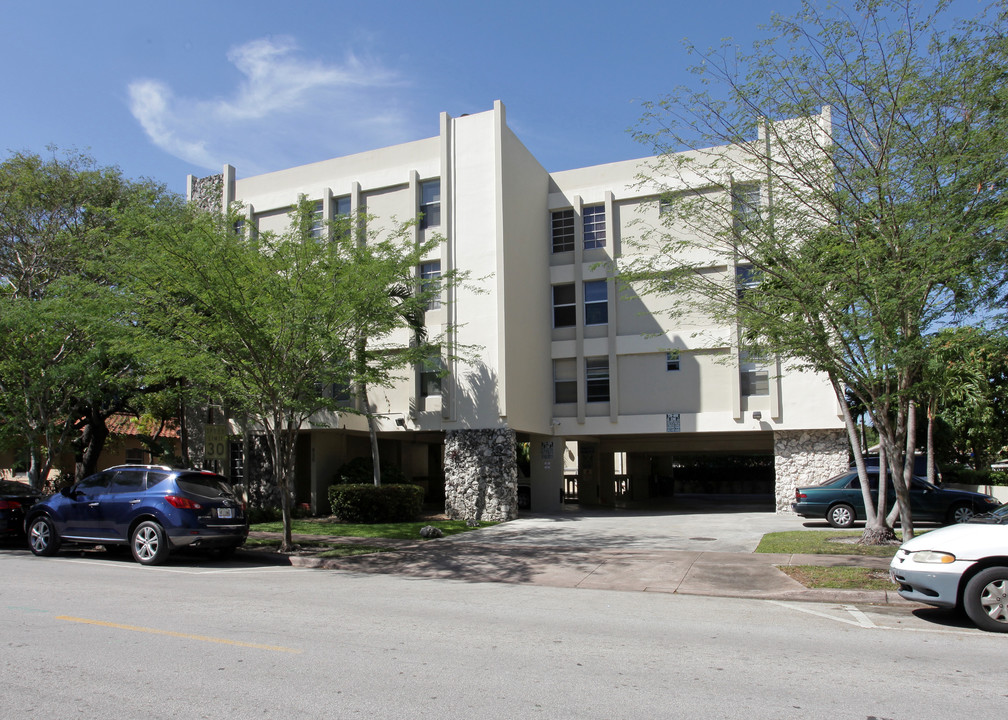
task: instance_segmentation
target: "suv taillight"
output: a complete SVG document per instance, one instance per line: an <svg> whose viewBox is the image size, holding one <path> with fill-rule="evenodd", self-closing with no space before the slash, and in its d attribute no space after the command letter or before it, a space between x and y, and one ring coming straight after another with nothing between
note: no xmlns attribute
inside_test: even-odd
<svg viewBox="0 0 1008 720"><path fill-rule="evenodd" d="M171 495L166 495L165 500L173 506L180 509L198 510L203 508L201 505L186 497Z"/></svg>
<svg viewBox="0 0 1008 720"><path fill-rule="evenodd" d="M21 508L21 504L19 502L11 500L0 500L0 510L15 510Z"/></svg>

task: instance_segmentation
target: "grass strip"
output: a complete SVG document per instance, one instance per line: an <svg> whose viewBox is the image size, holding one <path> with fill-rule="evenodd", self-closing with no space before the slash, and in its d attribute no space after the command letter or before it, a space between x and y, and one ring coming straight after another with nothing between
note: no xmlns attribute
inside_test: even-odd
<svg viewBox="0 0 1008 720"><path fill-rule="evenodd" d="M423 527L429 525L440 528L445 536L453 535L475 529L467 526L465 521L457 520L439 520L398 523L360 524L343 523L312 519L292 520L292 534L396 539L420 539L419 531ZM252 524L249 528L253 531L283 533L283 525L281 521ZM482 527L490 526L497 523L483 522Z"/></svg>
<svg viewBox="0 0 1008 720"><path fill-rule="evenodd" d="M840 531L801 530L793 531L766 533L754 552L761 553L805 554L831 554L878 557L893 557L899 545L861 545L857 541L862 535L862 531ZM901 538L901 532L896 532L897 538Z"/></svg>
<svg viewBox="0 0 1008 720"><path fill-rule="evenodd" d="M778 566L779 569L806 587L815 588L870 590L894 590L896 586L891 582L888 570L846 566L836 567L806 566Z"/></svg>

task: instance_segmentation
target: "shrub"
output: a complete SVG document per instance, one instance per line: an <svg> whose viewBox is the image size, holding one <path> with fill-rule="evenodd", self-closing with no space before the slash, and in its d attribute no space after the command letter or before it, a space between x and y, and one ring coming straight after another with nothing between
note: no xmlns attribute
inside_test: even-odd
<svg viewBox="0 0 1008 720"><path fill-rule="evenodd" d="M1002 471L978 470L962 465L954 465L947 468L942 468L942 478L944 482L979 486L992 485L1008 485L1008 473Z"/></svg>
<svg viewBox="0 0 1008 720"><path fill-rule="evenodd" d="M374 465L371 457L357 457L340 466L336 474L335 482L345 484L362 484L373 483L374 473ZM382 463L381 470L381 485L399 485L407 483L407 479L399 467L389 463Z"/></svg>
<svg viewBox="0 0 1008 720"><path fill-rule="evenodd" d="M413 485L384 485L377 487L370 483L359 483L355 484L335 484L329 487L328 494L333 513L343 521L350 523L365 523L406 522L416 519L422 511L423 489Z"/></svg>

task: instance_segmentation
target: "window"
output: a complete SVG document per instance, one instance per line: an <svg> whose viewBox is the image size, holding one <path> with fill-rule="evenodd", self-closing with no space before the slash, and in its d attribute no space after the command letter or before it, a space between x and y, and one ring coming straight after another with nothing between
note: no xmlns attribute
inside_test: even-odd
<svg viewBox="0 0 1008 720"><path fill-rule="evenodd" d="M745 370L740 373L741 396L769 396L769 373L765 370Z"/></svg>
<svg viewBox="0 0 1008 720"><path fill-rule="evenodd" d="M607 324L608 318L607 280L589 281L584 283L585 325L592 325Z"/></svg>
<svg viewBox="0 0 1008 720"><path fill-rule="evenodd" d="M310 233L312 238L319 238L323 237L325 225L323 214L323 202L320 200L315 202L312 214L312 221Z"/></svg>
<svg viewBox="0 0 1008 720"><path fill-rule="evenodd" d="M444 373L444 364L440 358L431 358L421 364L420 373L420 393L422 397L438 396L442 394L442 377Z"/></svg>
<svg viewBox="0 0 1008 720"><path fill-rule="evenodd" d="M605 223L605 210L604 205L598 205L594 206L586 206L583 210L584 244L585 249L603 248L606 246Z"/></svg>
<svg viewBox="0 0 1008 720"><path fill-rule="evenodd" d="M746 264L741 264L736 266L735 274L737 295L741 299L745 291L755 288L759 285L758 274L752 265Z"/></svg>
<svg viewBox="0 0 1008 720"><path fill-rule="evenodd" d="M110 493L134 493L143 491L145 483L145 471L141 470L120 470L114 472L110 486Z"/></svg>
<svg viewBox="0 0 1008 720"><path fill-rule="evenodd" d="M146 461L146 451L142 448L127 448L125 451L125 464L144 464Z"/></svg>
<svg viewBox="0 0 1008 720"><path fill-rule="evenodd" d="M337 220L348 217L351 212L351 200L350 196L339 197L333 198L332 207L333 220Z"/></svg>
<svg viewBox="0 0 1008 720"><path fill-rule="evenodd" d="M554 402L558 404L577 403L577 368L575 359L557 359L553 361L554 385Z"/></svg>
<svg viewBox="0 0 1008 720"><path fill-rule="evenodd" d="M760 187L758 183L748 183L734 186L732 192L732 205L734 226L736 233L751 232L760 220Z"/></svg>
<svg viewBox="0 0 1008 720"><path fill-rule="evenodd" d="M666 370L671 372L680 370L680 358L678 352L666 352Z"/></svg>
<svg viewBox="0 0 1008 720"><path fill-rule="evenodd" d="M586 368L586 402L608 402L610 398L609 375L609 361L607 357L586 358L585 362Z"/></svg>
<svg viewBox="0 0 1008 720"><path fill-rule="evenodd" d="M573 283L570 283L553 286L553 312L554 328L571 327L576 324L576 304L575 287Z"/></svg>
<svg viewBox="0 0 1008 720"><path fill-rule="evenodd" d="M440 180L432 180L421 183L421 205L420 210L422 214L421 223L421 228L435 227L440 225L441 221L440 202Z"/></svg>
<svg viewBox="0 0 1008 720"><path fill-rule="evenodd" d="M674 204L672 199L668 197L661 197L659 200L659 215L661 216L670 215L674 209Z"/></svg>
<svg viewBox="0 0 1008 720"><path fill-rule="evenodd" d="M555 211L551 214L552 222L552 253L569 252L574 250L575 237L574 224L574 212L572 208L567 210Z"/></svg>
<svg viewBox="0 0 1008 720"><path fill-rule="evenodd" d="M420 268L420 288L422 293L430 293L430 298L426 309L431 310L436 309L441 307L440 291L441 261L435 260L421 263Z"/></svg>

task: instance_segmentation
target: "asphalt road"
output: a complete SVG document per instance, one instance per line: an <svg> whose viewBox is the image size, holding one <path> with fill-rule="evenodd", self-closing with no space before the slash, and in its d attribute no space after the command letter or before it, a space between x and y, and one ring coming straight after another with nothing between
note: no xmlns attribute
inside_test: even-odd
<svg viewBox="0 0 1008 720"><path fill-rule="evenodd" d="M69 554L43 559L6 547L0 550L0 635L3 639L2 717L103 718L662 718L935 718L1002 711L1008 706L1003 660L1008 637L981 633L951 614L895 608L750 600L427 579L206 561L181 556L160 568L144 568L123 557Z"/></svg>

